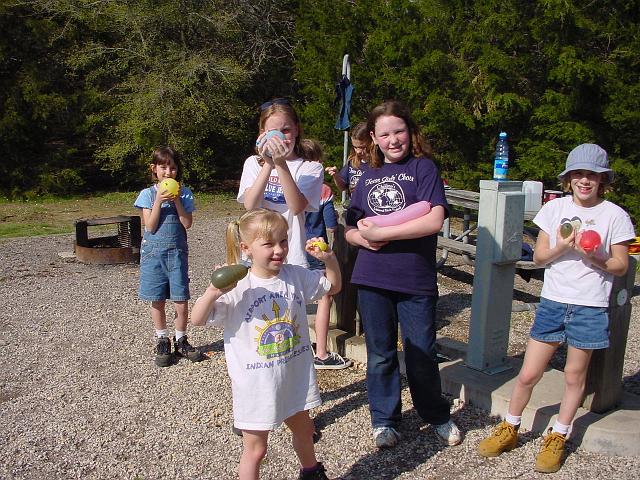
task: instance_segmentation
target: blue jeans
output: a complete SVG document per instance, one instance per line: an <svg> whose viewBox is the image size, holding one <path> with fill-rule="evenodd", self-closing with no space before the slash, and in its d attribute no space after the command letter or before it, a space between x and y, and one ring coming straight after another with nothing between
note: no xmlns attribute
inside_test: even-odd
<svg viewBox="0 0 640 480"><path fill-rule="evenodd" d="M601 349L609 347L609 321L607 308L577 305L561 303L542 297L539 304L530 334L533 339L543 342L564 342L576 348L583 349Z"/></svg>
<svg viewBox="0 0 640 480"><path fill-rule="evenodd" d="M445 423L450 419L450 409L448 401L442 396L441 382L437 360L436 349L435 309L437 301L437 296L414 295L367 287L358 287L358 305L363 324L367 351L367 387L371 417L373 427L387 426L396 427L401 419L401 382L399 365L397 357L397 344L398 322L401 330L409 388L414 407L425 422L437 425Z"/></svg>

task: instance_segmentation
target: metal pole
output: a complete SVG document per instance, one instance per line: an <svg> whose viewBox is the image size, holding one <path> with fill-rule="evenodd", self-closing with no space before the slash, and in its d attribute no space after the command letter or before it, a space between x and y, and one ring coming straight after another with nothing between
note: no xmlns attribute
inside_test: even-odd
<svg viewBox="0 0 640 480"><path fill-rule="evenodd" d="M351 67L349 58L349 54L345 54L343 58L342 71L342 76L346 76L350 81L351 77ZM343 150L343 167L347 165L348 152L349 144L349 131L345 129L344 133ZM346 190L342 192L342 204L345 205L347 193Z"/></svg>

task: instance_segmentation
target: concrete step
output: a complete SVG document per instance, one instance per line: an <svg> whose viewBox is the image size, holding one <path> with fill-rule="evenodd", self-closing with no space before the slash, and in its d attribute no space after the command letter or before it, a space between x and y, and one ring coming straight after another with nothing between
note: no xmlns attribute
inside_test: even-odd
<svg viewBox="0 0 640 480"><path fill-rule="evenodd" d="M463 359L466 351L466 344L444 337L438 337L438 346L439 352L454 360L440 364L443 391L452 396L502 418L507 412L511 392L522 362L516 358L509 358L511 369L497 374L489 375L466 366ZM625 392L620 405L617 409L601 414L596 414L580 407L574 420L570 439L574 444L588 451L609 455L636 456L640 455L640 396ZM530 431L543 434L556 420L564 388L564 374L560 370L548 369L534 390L531 399L522 416L522 427ZM328 349L338 352L348 358L366 364L366 348L363 336L355 336L337 329L329 329ZM314 315L309 315L311 340L315 342L315 332L313 328ZM400 351L401 371L404 371L403 356Z"/></svg>

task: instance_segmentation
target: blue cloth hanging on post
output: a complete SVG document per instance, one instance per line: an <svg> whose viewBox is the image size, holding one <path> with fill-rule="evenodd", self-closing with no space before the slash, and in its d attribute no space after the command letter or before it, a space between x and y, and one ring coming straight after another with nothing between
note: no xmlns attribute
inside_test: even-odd
<svg viewBox="0 0 640 480"><path fill-rule="evenodd" d="M346 75L343 75L339 83L337 83L335 88L336 94L334 105L340 102L340 111L335 126L336 129L341 130L348 130L350 127L350 122L349 118L351 105L351 101L354 88L349 79Z"/></svg>

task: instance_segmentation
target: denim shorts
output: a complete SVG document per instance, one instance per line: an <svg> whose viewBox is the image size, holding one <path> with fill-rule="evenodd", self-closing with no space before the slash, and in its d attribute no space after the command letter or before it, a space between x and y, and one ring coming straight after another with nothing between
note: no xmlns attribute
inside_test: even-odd
<svg viewBox="0 0 640 480"><path fill-rule="evenodd" d="M536 311L536 316L530 334L531 338L543 342L564 342L573 347L583 349L601 349L609 347L609 324L607 308L603 307L583 306L556 302L545 298L541 298L539 306Z"/></svg>
<svg viewBox="0 0 640 480"><path fill-rule="evenodd" d="M143 241L140 252L140 281L139 296L142 300L153 301L171 300L176 301L185 301L190 299L188 269L188 250L184 248L179 248L151 242Z"/></svg>

